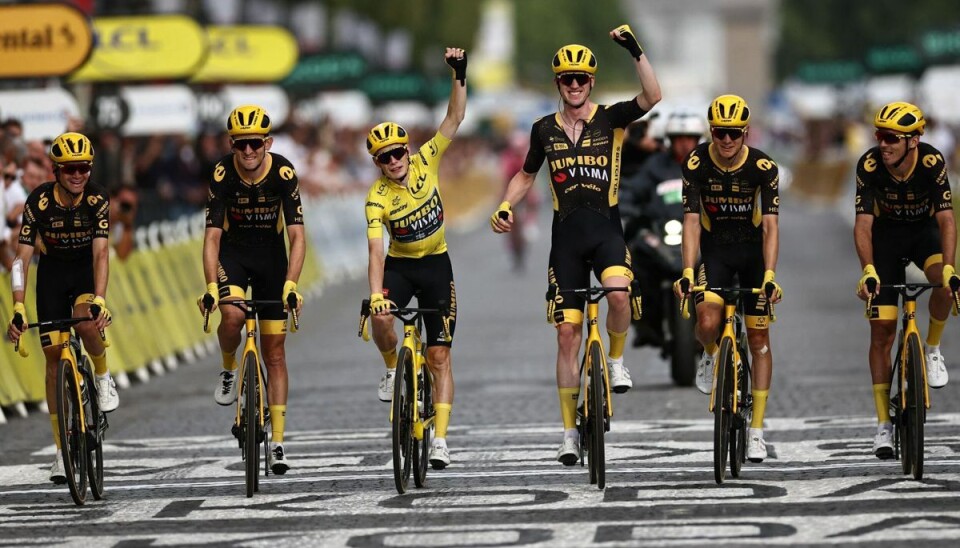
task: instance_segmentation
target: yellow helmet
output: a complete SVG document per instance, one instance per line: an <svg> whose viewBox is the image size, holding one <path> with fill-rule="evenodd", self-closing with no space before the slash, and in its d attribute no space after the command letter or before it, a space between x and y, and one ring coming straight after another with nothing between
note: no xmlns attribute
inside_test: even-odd
<svg viewBox="0 0 960 548"><path fill-rule="evenodd" d="M93 162L94 154L93 148L89 138L79 133L70 132L59 135L52 143L48 155L53 162L57 164L62 164L70 162Z"/></svg>
<svg viewBox="0 0 960 548"><path fill-rule="evenodd" d="M904 133L921 135L924 133L925 121L922 111L916 106L910 103L904 102L893 102L884 106L877 112L874 122L875 127L879 129L887 129Z"/></svg>
<svg viewBox="0 0 960 548"><path fill-rule="evenodd" d="M271 128L270 118L262 107L255 105L243 105L232 110L228 117L227 124L227 131L230 136L243 135L269 135Z"/></svg>
<svg viewBox="0 0 960 548"><path fill-rule="evenodd" d="M409 137L406 131L400 125L390 122L384 122L371 129L367 136L366 145L368 150L371 155L376 156L379 151L389 146L397 144L407 145L409 142Z"/></svg>
<svg viewBox="0 0 960 548"><path fill-rule="evenodd" d="M742 128L747 126L750 118L750 110L746 102L742 97L735 95L721 95L713 100L709 106L707 118L710 126L715 127L725 127Z"/></svg>
<svg viewBox="0 0 960 548"><path fill-rule="evenodd" d="M595 74L597 67L597 62L596 58L590 49L584 46L575 44L570 44L560 48L555 55L552 62L553 73L558 74L566 72L583 72L591 74Z"/></svg>

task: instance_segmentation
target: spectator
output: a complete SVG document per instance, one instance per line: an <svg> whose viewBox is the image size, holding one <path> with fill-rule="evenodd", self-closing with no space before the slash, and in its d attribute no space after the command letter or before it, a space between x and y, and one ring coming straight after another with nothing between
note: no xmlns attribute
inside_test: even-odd
<svg viewBox="0 0 960 548"><path fill-rule="evenodd" d="M136 217L139 199L136 189L131 185L114 185L110 193L110 217L111 233L110 240L119 259L124 260L131 254L134 248L134 222Z"/></svg>

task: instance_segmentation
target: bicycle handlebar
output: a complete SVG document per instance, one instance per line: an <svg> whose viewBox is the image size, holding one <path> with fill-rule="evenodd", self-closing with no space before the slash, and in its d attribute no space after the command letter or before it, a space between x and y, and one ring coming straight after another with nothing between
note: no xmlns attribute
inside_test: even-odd
<svg viewBox="0 0 960 548"><path fill-rule="evenodd" d="M93 321L100 314L100 306L92 305L90 309L91 317L73 317L64 319L40 321L35 323L26 323L23 318L19 313L15 314L11 322L19 331L23 332L29 329L49 327L59 331L65 328L70 328L79 323L89 321ZM29 352L26 347L20 345L20 339L15 344L15 351L23 358L29 357ZM108 346L104 331L98 330L105 346Z"/></svg>
<svg viewBox="0 0 960 548"><path fill-rule="evenodd" d="M390 313L405 323L411 322L415 321L417 317L424 314L431 315L440 315L442 323L442 334L445 342L451 342L449 308L444 300L440 300L440 308L398 307L394 305L389 308ZM359 330L358 334L365 342L370 340L370 336L366 327L366 323L370 315L370 299L363 299L361 305Z"/></svg>
<svg viewBox="0 0 960 548"><path fill-rule="evenodd" d="M680 302L681 317L686 320L690 318L690 314L688 304L689 296L695 293L703 292L724 293L737 293L762 294L770 290L766 288L721 287L709 287L705 285L691 286L688 291L682 295ZM776 317L774 311L774 305L772 301L768 300L769 309L770 309L769 315L771 323L776 322Z"/></svg>
<svg viewBox="0 0 960 548"><path fill-rule="evenodd" d="M584 288L560 289L556 283L549 284L545 298L548 304L548 322L553 323L552 319L553 307L551 303L555 303L558 295L564 293L579 295L585 297L589 303L598 303L600 299L610 293L617 292L627 292L630 297L631 312L633 320L640 320L642 316L642 297L639 282L638 280L632 280L629 286L607 287L592 286Z"/></svg>
<svg viewBox="0 0 960 548"><path fill-rule="evenodd" d="M940 289L943 285L924 282L920 283L886 284L878 284L872 279L868 279L865 283L867 291L867 296L865 308L865 316L868 320L871 316L873 299L878 290L885 288L895 290L906 298L915 298L930 289ZM958 315L958 309L960 309L960 283L951 283L949 287L952 295L952 303L951 312L954 316Z"/></svg>
<svg viewBox="0 0 960 548"><path fill-rule="evenodd" d="M282 305L293 315L293 326L290 332L297 332L300 327L298 314L296 310L297 301L295 296L291 294L288 298L286 303L281 300L234 299L220 300L219 305L229 304L241 309L245 312L250 311L254 314L263 306L276 305ZM203 328L205 333L210 333L209 318L214 303L211 295L207 294L203 296L204 317Z"/></svg>

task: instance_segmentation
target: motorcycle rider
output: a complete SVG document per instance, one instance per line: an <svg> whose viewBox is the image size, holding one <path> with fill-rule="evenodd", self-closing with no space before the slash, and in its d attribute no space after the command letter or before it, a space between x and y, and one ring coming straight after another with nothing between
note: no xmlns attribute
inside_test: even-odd
<svg viewBox="0 0 960 548"><path fill-rule="evenodd" d="M638 258L650 253L644 249L657 248L663 244L679 246L679 224L675 243L661 241L662 225L671 220L683 223L681 167L689 154L697 145L704 135L706 127L703 118L690 112L679 111L671 114L667 119L665 131L669 144L667 149L649 157L636 174L624 180L621 190L621 210L625 225L624 231L632 254ZM664 323L664 302L658 295L662 280L672 281L677 275L672 272L663 272L648 261L635 260L633 264L635 276L640 283L645 312L641 320L633 322L635 333L633 347L650 346L663 348L665 344ZM679 250L678 246L678 268L682 268L679 262Z"/></svg>

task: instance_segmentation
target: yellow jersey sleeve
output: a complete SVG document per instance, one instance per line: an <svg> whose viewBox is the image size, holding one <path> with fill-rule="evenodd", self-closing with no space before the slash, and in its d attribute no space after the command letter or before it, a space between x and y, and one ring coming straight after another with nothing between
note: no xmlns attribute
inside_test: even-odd
<svg viewBox="0 0 960 548"><path fill-rule="evenodd" d="M439 163L442 156L452 141L444 136L439 131L419 149L417 157L413 160L421 166L423 171L436 177L439 173Z"/></svg>
<svg viewBox="0 0 960 548"><path fill-rule="evenodd" d="M367 224L367 236L368 240L379 238L383 238L383 223L386 216L386 198L389 193L385 182L379 180L371 187L366 200L365 213Z"/></svg>

